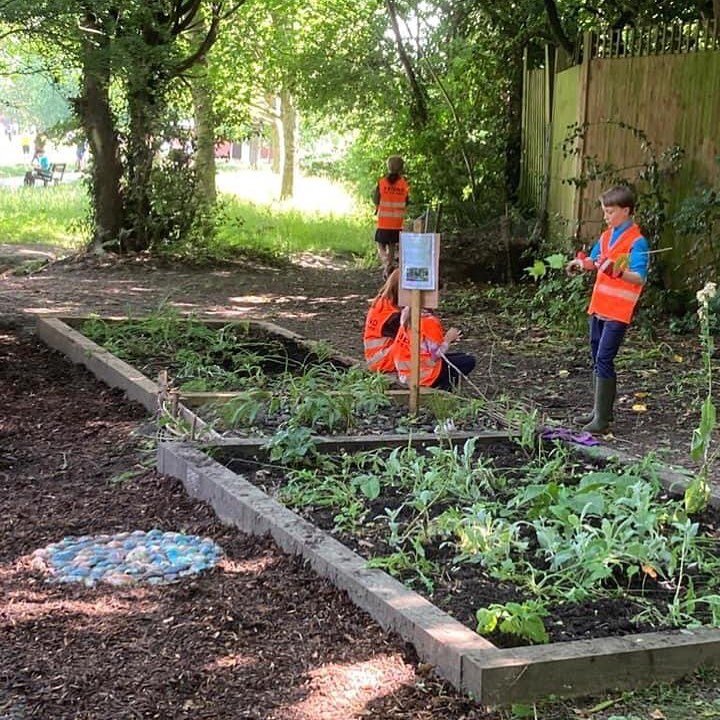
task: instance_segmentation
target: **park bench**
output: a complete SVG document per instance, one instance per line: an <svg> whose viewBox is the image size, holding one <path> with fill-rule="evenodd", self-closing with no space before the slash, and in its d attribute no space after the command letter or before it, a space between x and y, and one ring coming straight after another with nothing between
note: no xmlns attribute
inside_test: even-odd
<svg viewBox="0 0 720 720"><path fill-rule="evenodd" d="M48 170L44 171L40 169L35 169L26 173L24 183L33 187L37 181L41 181L46 188L51 183L55 185L59 184L63 177L66 167L66 163L54 163L50 165Z"/></svg>

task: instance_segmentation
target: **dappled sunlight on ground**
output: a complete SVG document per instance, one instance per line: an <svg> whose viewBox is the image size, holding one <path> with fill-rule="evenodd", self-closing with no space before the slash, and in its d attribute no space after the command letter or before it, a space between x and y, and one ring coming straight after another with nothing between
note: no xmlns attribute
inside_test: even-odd
<svg viewBox="0 0 720 720"><path fill-rule="evenodd" d="M101 617L114 616L130 616L139 612L154 612L157 608L157 603L149 599L145 588L132 588L121 597L104 587L96 591L89 591L87 598L82 600L70 597L63 597L64 590L59 585L34 583L32 588L20 581L21 576L26 578L28 570L34 566L31 557L22 557L17 563L0 565L0 616L12 624L27 623L50 616L72 616L80 623Z"/></svg>
<svg viewBox="0 0 720 720"><path fill-rule="evenodd" d="M298 702L283 708L283 716L291 720L343 720L361 715L365 706L372 701L396 692L405 685L413 683L415 678L413 668L404 662L400 656L394 655L379 655L369 660L346 664L328 663L310 671L306 697Z"/></svg>

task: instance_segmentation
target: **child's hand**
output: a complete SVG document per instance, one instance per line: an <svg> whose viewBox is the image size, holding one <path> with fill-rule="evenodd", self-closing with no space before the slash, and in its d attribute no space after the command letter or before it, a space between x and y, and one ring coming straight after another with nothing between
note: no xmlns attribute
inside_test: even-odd
<svg viewBox="0 0 720 720"><path fill-rule="evenodd" d="M600 268L600 271L612 278L618 279L622 277L624 273L623 269L616 263L608 259L603 262Z"/></svg>
<svg viewBox="0 0 720 720"><path fill-rule="evenodd" d="M568 276L574 276L579 274L583 272L584 268L581 260L575 258L567 263L565 267L565 271Z"/></svg>
<svg viewBox="0 0 720 720"><path fill-rule="evenodd" d="M575 258L568 263L565 268L566 274L569 276L573 276L581 273L585 271L590 271L595 267L595 263L582 251L578 251Z"/></svg>
<svg viewBox="0 0 720 720"><path fill-rule="evenodd" d="M450 327L446 333L444 340L448 345L456 341L461 338L461 331L454 327Z"/></svg>

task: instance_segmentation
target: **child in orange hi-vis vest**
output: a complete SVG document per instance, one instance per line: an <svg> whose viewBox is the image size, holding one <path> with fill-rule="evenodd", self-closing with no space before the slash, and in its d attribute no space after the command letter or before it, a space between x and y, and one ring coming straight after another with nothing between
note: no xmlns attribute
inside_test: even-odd
<svg viewBox="0 0 720 720"><path fill-rule="evenodd" d="M461 337L460 331L453 327L444 332L440 319L429 310L425 309L421 312L420 329L420 386L451 390L456 386L461 375L467 376L474 369L476 362L474 356L463 353L448 353L449 346ZM410 315L409 308L405 307L401 313L400 328L394 343L392 353L399 381L405 384L409 383L411 359L410 334Z"/></svg>
<svg viewBox="0 0 720 720"><path fill-rule="evenodd" d="M407 206L409 202L409 186L407 180L403 177L404 161L400 156L394 155L388 158L387 163L388 173L379 180L373 193L373 198L377 220L375 239L379 256L383 267L383 277L387 278L393 268L399 241L399 234L403 227Z"/></svg>
<svg viewBox="0 0 720 720"><path fill-rule="evenodd" d="M381 289L372 301L366 317L363 336L364 354L368 369L378 372L391 373L396 372L391 350L400 324L400 310L398 306L399 269L395 269L390 274Z"/></svg>
<svg viewBox="0 0 720 720"><path fill-rule="evenodd" d="M635 207L634 192L628 186L615 186L603 193L600 199L607 228L593 247L589 256L580 253L565 266L568 274L597 271L596 278L588 310L590 329L590 348L593 367L594 405L592 414L577 419L586 431L593 433L606 433L613 418L613 407L616 395L616 376L614 362L647 278L649 266L649 246L640 229L632 220Z"/></svg>

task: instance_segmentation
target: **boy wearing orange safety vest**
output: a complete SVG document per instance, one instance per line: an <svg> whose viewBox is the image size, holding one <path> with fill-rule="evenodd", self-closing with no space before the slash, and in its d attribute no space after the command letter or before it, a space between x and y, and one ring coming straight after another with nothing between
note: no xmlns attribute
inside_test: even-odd
<svg viewBox="0 0 720 720"><path fill-rule="evenodd" d="M605 221L608 226L592 249L589 257L581 253L567 264L566 271L570 274L581 272L598 271L588 309L590 328L590 346L593 365L594 407L592 414L578 420L584 423L583 430L594 433L606 432L613 417L613 409L616 393L616 377L614 361L646 281L649 267L649 245L638 226L632 221L635 205L635 196L628 186L614 186L600 196Z"/></svg>
<svg viewBox="0 0 720 720"><path fill-rule="evenodd" d="M389 275L384 285L372 302L366 317L363 337L364 353L368 369L376 372L395 373L395 366L391 351L400 323L400 310L398 306L399 269L395 269Z"/></svg>
<svg viewBox="0 0 720 720"><path fill-rule="evenodd" d="M387 278L392 269L399 240L399 234L403 227L406 210L409 200L409 185L403 176L404 162L400 156L395 155L388 158L387 163L388 173L378 181L373 194L377 223L375 238L379 256L383 266L383 276Z"/></svg>

